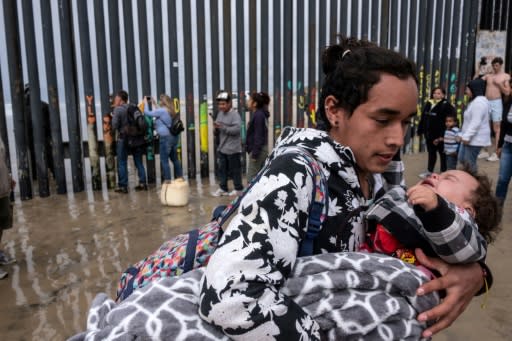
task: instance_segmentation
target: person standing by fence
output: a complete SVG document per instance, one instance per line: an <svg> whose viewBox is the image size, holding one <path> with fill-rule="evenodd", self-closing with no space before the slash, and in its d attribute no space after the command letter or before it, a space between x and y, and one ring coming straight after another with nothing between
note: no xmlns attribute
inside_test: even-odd
<svg viewBox="0 0 512 341"><path fill-rule="evenodd" d="M485 95L489 101L493 130L495 134L496 146L496 150L498 147L498 142L500 134L500 130L503 108L503 98L507 98L510 94L511 89L509 84L510 80L510 75L504 72L502 68L503 66L503 60L501 57L497 57L492 60L492 67L493 73L483 76L482 79L486 81ZM494 153L488 157L487 160L493 162L499 160L498 156ZM479 158L483 158L487 155L483 153Z"/></svg>
<svg viewBox="0 0 512 341"><path fill-rule="evenodd" d="M249 109L253 114L248 126L246 142L247 148L247 153L249 154L247 176L247 180L249 183L252 179L262 167L268 155L268 118L270 115L268 110L268 106L270 102L270 98L268 94L264 92L256 92L251 94L248 103Z"/></svg>
<svg viewBox="0 0 512 341"><path fill-rule="evenodd" d="M440 162L440 171L443 172L447 169L446 160L444 149L443 138L445 130L445 120L448 115L455 114L455 109L448 101L445 97L446 93L444 89L440 87L435 87L432 91L431 98L424 106L420 122L418 126L418 134L424 136L428 153L428 159L427 172L419 175L421 178L425 178L430 174L434 172L435 165L437 160L437 154L439 154Z"/></svg>
<svg viewBox="0 0 512 341"><path fill-rule="evenodd" d="M164 180L171 180L171 172L169 164L170 159L174 167L174 177L178 178L182 177L182 169L181 164L177 156L177 152L178 136L175 136L170 132L173 122L174 107L171 99L168 95L162 94L160 97L160 101L161 107L157 108L153 110L149 110L149 104L147 96L144 100L144 114L156 119L155 122L156 130L159 136L160 160ZM153 106L157 106L154 100L152 100Z"/></svg>
<svg viewBox="0 0 512 341"><path fill-rule="evenodd" d="M477 78L469 82L466 88L466 95L471 99L464 113L460 140L461 144L459 150L458 159L459 163L466 164L471 168L473 172L477 172L477 157L482 148L491 145L489 121L489 115L490 109L489 102L484 95L485 91L485 81Z"/></svg>
<svg viewBox="0 0 512 341"><path fill-rule="evenodd" d="M13 209L10 198L10 194L14 185L7 166L5 146L2 139L0 137L0 243L3 235L3 230L12 228L13 222ZM0 250L0 265L7 265L16 261ZM9 274L0 268L0 279L6 278Z"/></svg>
<svg viewBox="0 0 512 341"><path fill-rule="evenodd" d="M444 152L446 156L446 160L447 170L455 170L457 166L457 157L459 146L458 138L460 130L457 123L457 118L455 114L451 114L447 116L445 121L446 129L443 139L444 145Z"/></svg>
<svg viewBox="0 0 512 341"><path fill-rule="evenodd" d="M130 125L128 111L130 104L128 102L128 93L121 89L116 95L114 99L114 107L112 123L112 128L117 132L116 147L118 174L118 186L115 190L115 192L128 194L128 173L127 162L129 152L132 152L134 162L138 172L139 180L139 185L135 186L135 190L147 190L147 186L145 170L142 160L143 151L146 146L140 146L133 148L129 148L127 140L127 129Z"/></svg>
<svg viewBox="0 0 512 341"><path fill-rule="evenodd" d="M239 113L232 109L232 104L231 95L225 91L221 91L216 98L219 110L217 117L214 124L215 130L215 134L219 136L218 156L219 160L218 164L219 170L219 189L211 194L216 197L221 196L234 195L243 190L243 186L241 176L242 171L241 166L241 118ZM233 180L234 190L229 193L227 184L228 178L228 171L230 171Z"/></svg>
<svg viewBox="0 0 512 341"><path fill-rule="evenodd" d="M512 105L512 100L509 98L505 103L501 122L500 133L498 140L497 151L496 150L497 155L500 159L500 164L495 194L501 206L503 206L507 195L509 183L512 176L512 111L511 113Z"/></svg>

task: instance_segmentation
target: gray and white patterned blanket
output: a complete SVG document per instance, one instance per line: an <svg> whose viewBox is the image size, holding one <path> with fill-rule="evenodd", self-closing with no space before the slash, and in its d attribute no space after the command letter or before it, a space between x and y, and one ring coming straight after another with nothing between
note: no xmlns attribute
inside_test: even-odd
<svg viewBox="0 0 512 341"><path fill-rule="evenodd" d="M416 296L415 292L418 286L428 280L422 272L397 259L377 254L359 253L330 253L297 259L294 269L282 291L301 306L320 326L329 340L418 340L426 325L415 320L417 314L439 304L438 294ZM69 341L112 340L228 340L221 331L201 319L198 313L198 303L203 269L198 269L176 278L164 278L136 291L122 303L117 304L105 294L97 294L88 313L86 332L70 337ZM263 335L257 340L266 339Z"/></svg>

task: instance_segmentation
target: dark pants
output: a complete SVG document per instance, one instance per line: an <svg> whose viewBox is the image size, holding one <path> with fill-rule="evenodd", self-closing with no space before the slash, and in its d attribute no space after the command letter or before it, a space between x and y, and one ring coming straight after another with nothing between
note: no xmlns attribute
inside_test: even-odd
<svg viewBox="0 0 512 341"><path fill-rule="evenodd" d="M118 179L118 187L123 188L128 188L128 173L127 164L128 154L127 147L124 140L118 140L116 144L117 163Z"/></svg>
<svg viewBox="0 0 512 341"><path fill-rule="evenodd" d="M147 184L145 170L142 158L145 152L145 146L134 148L131 150L127 147L125 142L122 140L118 140L116 144L117 159L118 165L118 187L123 188L128 188L128 172L127 165L128 153L131 152L133 156L133 158L138 174L139 179L139 183L143 184Z"/></svg>
<svg viewBox="0 0 512 341"><path fill-rule="evenodd" d="M220 152L218 153L219 165L219 172L220 188L227 192L228 190L227 184L228 174L228 170L232 177L235 190L239 191L243 190L243 186L241 178L241 153L229 154L224 154Z"/></svg>
<svg viewBox="0 0 512 341"><path fill-rule="evenodd" d="M438 155L439 153L441 166L440 167L441 172L445 172L447 168L446 163L446 158L444 152L444 143L441 142L436 145L433 144L433 140L428 140L427 138L426 143L428 154L428 166L427 168L430 173L434 172L435 165L437 160L437 153Z"/></svg>
<svg viewBox="0 0 512 341"><path fill-rule="evenodd" d="M139 184L147 184L147 182L145 170L143 162L143 155L145 154L147 146L143 146L134 148L131 150L135 166L137 170L139 180Z"/></svg>

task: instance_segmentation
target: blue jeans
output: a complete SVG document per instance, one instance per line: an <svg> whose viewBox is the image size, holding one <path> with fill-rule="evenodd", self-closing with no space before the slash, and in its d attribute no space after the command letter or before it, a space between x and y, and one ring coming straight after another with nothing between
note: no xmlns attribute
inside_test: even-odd
<svg viewBox="0 0 512 341"><path fill-rule="evenodd" d="M179 178L183 176L183 174L181 162L178 157L177 148L178 150L178 136L170 136L170 146L169 157L171 161L173 164L174 172L174 176L175 178Z"/></svg>
<svg viewBox="0 0 512 341"><path fill-rule="evenodd" d="M460 145L458 157L459 163L469 166L469 168L474 172L478 171L477 170L477 158L480 151L482 147L480 146L476 146L466 145L461 143Z"/></svg>
<svg viewBox="0 0 512 341"><path fill-rule="evenodd" d="M455 170L457 167L457 154L451 155L447 155L446 153L446 170Z"/></svg>
<svg viewBox="0 0 512 341"><path fill-rule="evenodd" d="M496 188L496 196L498 200L502 203L504 202L507 194L509 184L512 174L512 144L505 141L501 151L499 173Z"/></svg>
<svg viewBox="0 0 512 341"><path fill-rule="evenodd" d="M219 168L219 174L220 188L224 191L228 191L227 183L228 175L228 169L231 173L235 190L239 191L243 190L243 186L241 178L241 162L240 158L242 153L228 154L224 154L218 151L218 156L219 162L218 164Z"/></svg>
<svg viewBox="0 0 512 341"><path fill-rule="evenodd" d="M174 173L174 177L177 178L182 177L182 166L177 154L177 137L168 135L166 136L160 136L160 159L163 176L164 180L171 180L171 173L169 164L169 160L173 163Z"/></svg>
<svg viewBox="0 0 512 341"><path fill-rule="evenodd" d="M128 188L128 177L127 162L128 154L127 147L124 140L118 140L116 143L117 165L118 177L118 187L123 188Z"/></svg>
<svg viewBox="0 0 512 341"><path fill-rule="evenodd" d="M143 154L144 155L146 148L146 146L141 146L143 147L139 147L132 149L132 153L134 162L137 169L140 184L147 184L145 170L142 158Z"/></svg>

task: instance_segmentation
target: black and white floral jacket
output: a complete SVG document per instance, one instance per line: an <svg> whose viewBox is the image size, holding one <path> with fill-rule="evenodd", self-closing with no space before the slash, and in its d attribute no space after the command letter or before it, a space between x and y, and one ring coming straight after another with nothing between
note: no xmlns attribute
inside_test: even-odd
<svg viewBox="0 0 512 341"><path fill-rule="evenodd" d="M280 289L289 276L296 259L300 242L304 238L307 228L308 213L314 186L312 169L299 154L284 152L291 146L298 146L310 152L322 167L328 187L329 199L327 217L314 244L314 253L357 251L364 239L365 229L362 211L357 209L370 203L363 196L355 170L355 161L352 151L331 139L326 132L310 129L285 128L266 164L264 173L242 200L237 214L232 218L223 235L218 248L211 258L202 281L199 313L204 320L218 326L233 340L320 340L319 326L303 309L282 293ZM392 162L388 173L374 175L373 199L377 198L393 187L403 185L403 162L399 160ZM354 215L353 211L361 211Z"/></svg>

